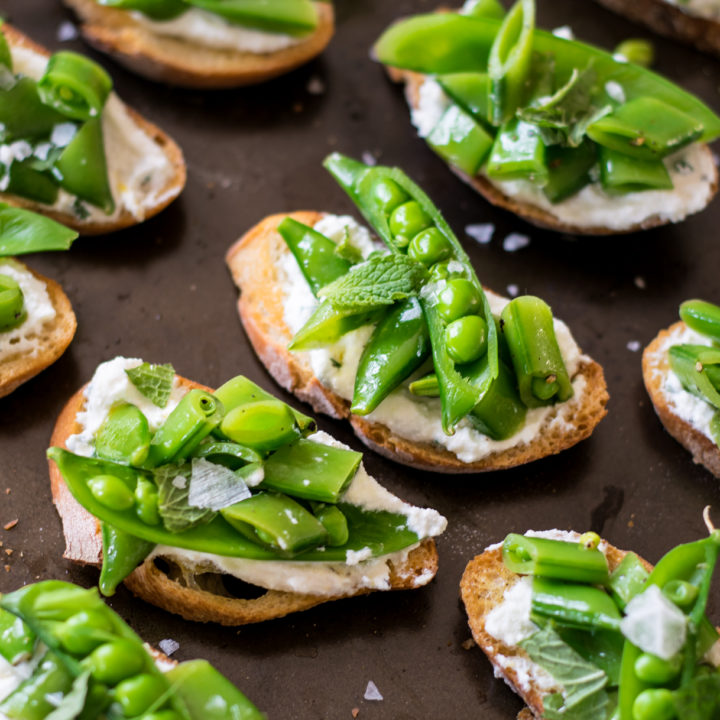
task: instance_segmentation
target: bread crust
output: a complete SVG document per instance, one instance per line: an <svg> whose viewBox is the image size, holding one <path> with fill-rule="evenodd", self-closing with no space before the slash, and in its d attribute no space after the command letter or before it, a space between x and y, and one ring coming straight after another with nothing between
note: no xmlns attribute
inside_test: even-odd
<svg viewBox="0 0 720 720"><path fill-rule="evenodd" d="M288 214L268 216L238 240L228 251L226 259L234 280L240 291L238 306L239 315L255 352L278 384L312 406L314 411L349 420L356 434L368 447L393 460L419 469L452 473L474 473L509 468L560 452L588 437L606 413L606 405L609 398L601 366L589 358L581 364L579 373L585 376L586 388L582 402L567 420L574 426L571 433L546 427L557 414L554 410L548 417L543 435L528 443L500 452L494 452L476 462L466 463L444 448L433 444L415 442L394 434L385 426L350 413L350 403L321 384L314 374L304 353L291 353L286 348L293 335L283 319L283 290L277 268L278 258L289 250L275 228ZM323 216L317 212L304 211L289 214L297 221L312 226Z"/></svg>
<svg viewBox="0 0 720 720"><path fill-rule="evenodd" d="M667 355L661 348L673 334L686 328L685 322L678 321L666 329L662 330L644 350L642 360L643 381L657 415L667 431L673 437L690 452L695 463L703 465L716 477L720 477L720 449L705 435L674 413L662 391L662 387L667 376L671 371Z"/></svg>
<svg viewBox="0 0 720 720"><path fill-rule="evenodd" d="M461 579L460 592L468 617L468 621L474 641L485 653L492 664L497 677L502 677L506 682L524 701L528 707L518 715L518 719L529 720L533 717L542 718L543 714L542 694L535 687L522 684L515 669L499 662L499 658L528 657L524 650L516 646L509 646L490 635L485 629L485 622L490 611L502 602L504 594L521 576L510 571L502 562L502 547L494 546L487 549L468 563ZM606 555L610 572L616 568L627 552L608 544ZM642 563L649 572L653 567L640 557Z"/></svg>
<svg viewBox="0 0 720 720"><path fill-rule="evenodd" d="M671 221L658 215L651 216L642 221L621 229L613 229L603 226L587 226L563 222L552 213L540 207L518 200L507 195L482 174L471 176L455 167L448 165L451 171L472 187L492 204L509 211L535 226L554 231L576 235L610 235L625 234L649 229L671 223ZM389 67L386 71L393 82L404 83L406 99L412 109L417 109L419 102L419 90L426 77L419 73ZM714 163L709 163L713 169L711 193L708 204L717 192L718 186L718 173ZM703 145L703 152L711 156L711 150L707 145Z"/></svg>
<svg viewBox="0 0 720 720"><path fill-rule="evenodd" d="M64 352L74 337L77 325L76 318L69 300L59 284L53 280L23 265L36 278L45 284L50 300L56 312L55 318L43 326L41 335L37 340L37 345L33 354L20 353L5 360L0 359L0 398L8 395L19 386L39 373L57 360Z"/></svg>
<svg viewBox="0 0 720 720"><path fill-rule="evenodd" d="M127 209L123 207L118 215L111 219L80 218L69 212L65 212L39 202L8 193L0 193L0 202L41 213L75 230L82 235L95 235L118 231L140 223L156 215L168 206L182 191L186 182L186 166L182 151L172 138L129 106L124 106L131 118L137 125L164 153L173 169L172 173L166 184L157 194L157 200L155 204L146 208L143 216L140 220ZM3 24L2 30L11 46L23 47L45 56L51 55L47 49L33 41L17 29L8 24Z"/></svg>
<svg viewBox="0 0 720 720"><path fill-rule="evenodd" d="M163 564L170 567L160 567L153 559L146 559L124 582L134 595L150 603L190 620L201 622L213 622L229 626L243 625L281 617L333 600L371 593L370 588L335 596L305 594L267 590L258 597L248 599L233 596L223 587L221 577L214 573L194 573L191 569L179 567L173 560ZM83 564L100 565L102 561L102 543L100 522L79 504L71 494L56 464L49 460L49 472L53 501L61 518L66 545L64 558ZM390 590L414 589L438 572L438 555L434 540L428 537L406 555L405 560L399 564L390 563ZM76 414L83 409L85 386L76 392L68 401L59 415L51 437L51 445L66 448L67 437L80 431ZM179 377L180 382L188 388L196 387L210 391L207 387Z"/></svg>
<svg viewBox="0 0 720 720"><path fill-rule="evenodd" d="M691 44L697 49L720 56L720 22L713 19L694 16L663 0L634 0L630 2L623 0L596 0L603 6L633 21L643 24L658 34Z"/></svg>
<svg viewBox="0 0 720 720"><path fill-rule="evenodd" d="M331 3L317 2L318 25L312 34L298 44L275 52L260 54L202 47L180 39L156 35L136 21L127 11L99 5L92 0L64 0L65 4L74 10L81 21L81 31L87 42L100 51L110 54L114 59L132 71L152 80L190 88L213 89L228 88L256 84L286 73L304 64L322 52L330 41L334 32L334 11Z"/></svg>

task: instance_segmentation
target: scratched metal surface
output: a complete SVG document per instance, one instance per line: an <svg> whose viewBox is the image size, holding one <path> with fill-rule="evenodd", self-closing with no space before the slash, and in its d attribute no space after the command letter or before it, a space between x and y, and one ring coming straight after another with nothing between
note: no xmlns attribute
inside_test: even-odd
<svg viewBox="0 0 720 720"><path fill-rule="evenodd" d="M390 489L412 502L436 507L450 519L450 528L439 541L440 571L431 586L416 592L381 594L330 604L281 620L239 630L188 623L119 592L110 603L152 644L169 637L181 643L176 658L208 657L273 718L350 718L355 707L361 720L480 717L490 720L513 717L521 703L493 674L481 651L462 647L469 634L457 587L466 561L510 531L553 527L597 530L619 547L633 548L653 562L671 546L702 534L701 508L708 503L720 507L720 485L664 432L650 407L641 383L639 347L675 319L678 302L693 295L718 300L720 202L682 225L622 238L574 239L537 230L488 205L458 181L412 132L402 95L367 56L372 41L395 17L433 8L432 0L337 0L338 32L324 57L286 77L257 88L205 94L164 88L127 73L105 57L92 54L112 72L119 94L176 138L188 158L189 182L183 197L154 221L119 234L78 241L70 253L32 257L29 264L61 282L74 304L80 326L73 345L59 362L0 403L0 527L17 517L17 527L0 533L3 546L0 592L40 578L61 578L92 585L98 573L65 563L60 524L51 504L44 453L56 415L71 393L89 379L97 363L120 353L173 364L181 374L213 386L241 371L273 391L278 391L250 350L235 313L236 293L223 262L224 251L237 236L268 213L303 209L352 212L349 202L319 165L326 153L335 149L356 156L369 152L382 162L400 164L429 192L463 240L484 282L502 292L510 285L545 298L572 329L582 348L603 363L611 395L609 414L590 440L559 456L512 471L483 476L451 477L411 471L368 452L365 463ZM572 25L578 36L610 49L624 38L648 34L588 1L540 0L541 26ZM656 39L657 69L718 107L719 62L672 42ZM59 43L58 29L71 15L52 0L0 0L0 11L20 28L51 48L87 49L80 40ZM466 224L492 222L496 228L493 242L482 247L462 232ZM514 254L503 250L502 239L512 231L529 235L530 245ZM345 424L321 419L320 426L356 448L360 446ZM380 703L362 699L369 680L374 681L384 698Z"/></svg>

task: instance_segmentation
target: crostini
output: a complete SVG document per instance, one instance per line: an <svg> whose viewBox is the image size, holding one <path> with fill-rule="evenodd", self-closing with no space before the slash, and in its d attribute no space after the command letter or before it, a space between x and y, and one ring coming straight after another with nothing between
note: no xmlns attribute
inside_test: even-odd
<svg viewBox="0 0 720 720"><path fill-rule="evenodd" d="M322 413L348 419L364 444L399 463L440 472L470 473L509 468L556 453L588 437L605 414L608 395L601 366L580 351L565 323L553 319L550 308L539 298L524 295L511 301L482 288L467 257L448 225L426 195L401 170L363 164L334 154L325 163L386 243L374 242L367 230L350 217L304 212L268 217L240 238L228 251L226 260L240 293L238 307L241 320L257 355L277 382Z"/></svg>
<svg viewBox="0 0 720 720"><path fill-rule="evenodd" d="M720 644L717 631L704 615L711 579L720 544L720 531L711 528L707 539L679 546L667 553L654 568L635 554L614 548L593 533L581 534L556 530L508 535L504 542L488 548L468 563L459 586L473 638L487 656L496 671L529 707L519 717L607 720L647 720L716 717L720 709ZM707 704L704 714L691 714L700 699Z"/></svg>
<svg viewBox="0 0 720 720"><path fill-rule="evenodd" d="M413 16L388 28L373 49L394 80L404 83L412 121L418 132L455 173L493 203L538 226L562 232L597 235L632 232L680 221L706 207L717 190L717 171L707 143L720 135L720 118L700 100L648 70L590 46L535 29L534 0L519 0L503 19L486 15L488 3L467 4L465 11Z"/></svg>
<svg viewBox="0 0 720 720"><path fill-rule="evenodd" d="M4 397L56 361L63 353L74 337L77 322L69 300L58 283L29 268L12 256L41 251L68 249L77 236L77 233L41 215L0 203L0 397Z"/></svg>
<svg viewBox="0 0 720 720"><path fill-rule="evenodd" d="M86 57L68 52L50 53L7 24L0 27L0 65L6 79L0 92L0 164L0 201L40 212L84 234L102 234L122 229L154 216L174 200L185 186L186 168L181 150L170 137L125 105L112 90L112 80L101 67Z"/></svg>
<svg viewBox="0 0 720 720"><path fill-rule="evenodd" d="M202 720L228 718L235 720L262 720L265 716L226 678L204 660L177 663L162 653L145 645L139 636L92 591L67 582L49 580L29 585L0 597L0 715L7 720L40 720L46 718L144 718L148 720Z"/></svg>
<svg viewBox="0 0 720 720"><path fill-rule="evenodd" d="M122 579L135 595L191 620L238 625L280 617L331 600L382 590L417 588L429 583L437 571L437 554L433 537L445 531L446 520L434 510L413 507L388 492L364 471L360 455L316 429L313 420L282 403L240 375L213 392L174 375L170 366L151 366L138 360L118 358L100 365L89 384L70 399L58 419L48 450L53 499L63 522L68 560L101 565L100 589L110 595ZM252 586L249 596L233 595L221 581L230 575Z"/></svg>
<svg viewBox="0 0 720 720"><path fill-rule="evenodd" d="M186 87L201 88L226 88L256 84L291 71L320 54L328 44L334 32L334 10L331 2L304 0L267 3L252 2L230 4L172 0L159 8L141 0L64 0L80 18L82 36L98 50L109 54L127 68L149 79Z"/></svg>
<svg viewBox="0 0 720 720"><path fill-rule="evenodd" d="M720 373L718 369L720 358L716 343L720 342L720 307L700 300L688 300L680 306L680 321L661 331L643 352L642 364L643 380L657 415L668 432L692 454L694 462L703 465L716 476L720 478Z"/></svg>

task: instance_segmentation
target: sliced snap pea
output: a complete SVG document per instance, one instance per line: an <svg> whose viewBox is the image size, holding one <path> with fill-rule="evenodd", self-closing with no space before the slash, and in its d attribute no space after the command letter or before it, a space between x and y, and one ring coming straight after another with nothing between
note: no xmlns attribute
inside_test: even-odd
<svg viewBox="0 0 720 720"><path fill-rule="evenodd" d="M155 20L170 20L184 13L187 9L186 3L182 0L96 0L101 5L128 10L135 10L140 12Z"/></svg>
<svg viewBox="0 0 720 720"><path fill-rule="evenodd" d="M18 326L24 320L26 316L24 309L24 296L21 288L15 279L8 275L0 273L0 331L6 331Z"/></svg>
<svg viewBox="0 0 720 720"><path fill-rule="evenodd" d="M67 620L54 630L62 646L67 652L80 656L88 655L100 645L113 639L115 629L109 615L104 609L83 610L73 615Z"/></svg>
<svg viewBox="0 0 720 720"><path fill-rule="evenodd" d="M646 160L635 158L603 146L599 150L600 178L603 187L609 194L623 194L655 189L672 189L673 185L670 175L662 159L652 159Z"/></svg>
<svg viewBox="0 0 720 720"><path fill-rule="evenodd" d="M670 367L686 390L711 404L715 408L720 409L720 392L714 387L708 371L711 366L720 364L720 351L707 346L686 344L673 346L668 350L668 358Z"/></svg>
<svg viewBox="0 0 720 720"><path fill-rule="evenodd" d="M332 547L341 546L348 542L349 536L349 531L346 517L336 505L316 504L313 508L313 513L317 519L321 522L328 534L328 544Z"/></svg>
<svg viewBox="0 0 720 720"><path fill-rule="evenodd" d="M551 202L557 203L575 194L591 182L590 171L597 162L597 150L595 144L585 139L582 144L576 148L555 145L546 148L547 181L543 188L543 192Z"/></svg>
<svg viewBox="0 0 720 720"><path fill-rule="evenodd" d="M44 138L50 135L54 127L67 122L67 118L52 108L42 103L38 94L36 81L28 77L18 77L10 89L0 90L0 137L4 142L16 139L35 139Z"/></svg>
<svg viewBox="0 0 720 720"><path fill-rule="evenodd" d="M686 325L697 332L707 336L720 343L720 308L718 305L701 300L688 300L681 304L679 310L679 315Z"/></svg>
<svg viewBox="0 0 720 720"><path fill-rule="evenodd" d="M365 415L373 411L387 396L393 390L426 360L431 350L427 325L419 301L415 298L410 298L393 306L377 325L360 358L355 381L351 410L354 414Z"/></svg>
<svg viewBox="0 0 720 720"><path fill-rule="evenodd" d="M649 573L635 553L628 552L610 575L608 587L618 607L623 610L633 597L642 592L646 585Z"/></svg>
<svg viewBox="0 0 720 720"><path fill-rule="evenodd" d="M220 424L224 416L224 409L222 403L210 393L197 389L193 389L184 395L178 404L152 438L146 465L151 467L174 462L180 462L189 456L205 437Z"/></svg>
<svg viewBox="0 0 720 720"><path fill-rule="evenodd" d="M314 442L304 438L278 449L264 463L264 477L261 487L305 499L331 503L336 503L355 475L362 459L362 454L351 450Z"/></svg>
<svg viewBox="0 0 720 720"><path fill-rule="evenodd" d="M14 161L9 165L8 173L7 192L42 203L51 205L56 201L59 191L58 182L47 170L38 170L33 159L22 161Z"/></svg>
<svg viewBox="0 0 720 720"><path fill-rule="evenodd" d="M219 464L234 470L249 464L262 462L262 456L257 452L251 448L237 443L216 441L211 441L202 443L193 452L190 457L195 458L204 458L216 464Z"/></svg>
<svg viewBox="0 0 720 720"><path fill-rule="evenodd" d="M501 127L495 139L487 164L485 172L490 178L500 181L523 179L542 186L547 182L547 168L545 156L545 147L537 127L517 119L513 119Z"/></svg>
<svg viewBox="0 0 720 720"><path fill-rule="evenodd" d="M525 421L527 409L518 394L514 374L502 359L499 364L499 375L491 384L487 392L480 402L473 409L468 416L475 429L495 440L501 440L510 437L521 428Z"/></svg>
<svg viewBox="0 0 720 720"><path fill-rule="evenodd" d="M463 4L462 14L477 17L488 17L502 20L505 15L505 10L499 0L472 0Z"/></svg>
<svg viewBox="0 0 720 720"><path fill-rule="evenodd" d="M305 550L317 547L327 540L327 532L321 523L299 504L285 495L268 492L260 492L247 499L220 510L222 517L237 530L251 540L281 553L296 554Z"/></svg>
<svg viewBox="0 0 720 720"><path fill-rule="evenodd" d="M128 575L134 571L153 549L154 543L143 540L113 527L103 522L101 527L103 551L102 566L99 582L100 592L105 596L112 596L118 586Z"/></svg>
<svg viewBox="0 0 720 720"><path fill-rule="evenodd" d="M685 610L693 606L698 598L699 593L699 589L696 585L684 580L676 579L670 581L663 586L662 591L665 596L672 602L679 607Z"/></svg>
<svg viewBox="0 0 720 720"><path fill-rule="evenodd" d="M11 665L21 661L27 660L32 656L36 640L36 634L23 623L21 619L9 612L0 608L0 656L4 657Z"/></svg>
<svg viewBox="0 0 720 720"><path fill-rule="evenodd" d="M433 373L410 383L408 390L414 395L421 397L439 397L440 391L439 383L436 375Z"/></svg>
<svg viewBox="0 0 720 720"><path fill-rule="evenodd" d="M436 78L446 94L459 106L468 113L486 129L494 132L488 120L488 100L490 89L490 79L487 73L475 72L443 74Z"/></svg>
<svg viewBox="0 0 720 720"><path fill-rule="evenodd" d="M227 413L220 424L220 430L226 437L235 442L248 447L260 453L270 452L290 443L301 436L300 430L297 426L293 413L286 404L278 400L259 400L236 407Z"/></svg>
<svg viewBox="0 0 720 720"><path fill-rule="evenodd" d="M122 403L111 408L95 436L95 452L99 457L136 466L142 466L148 456L151 439L148 421L144 414L134 405L127 403Z"/></svg>
<svg viewBox="0 0 720 720"><path fill-rule="evenodd" d="M134 491L136 512L139 519L146 524L153 525L160 523L158 490L155 483L143 477L139 477Z"/></svg>
<svg viewBox="0 0 720 720"><path fill-rule="evenodd" d="M185 0L191 5L215 13L231 23L268 32L297 35L309 33L317 26L318 18L317 11L311 0L272 0L272 4L264 0Z"/></svg>

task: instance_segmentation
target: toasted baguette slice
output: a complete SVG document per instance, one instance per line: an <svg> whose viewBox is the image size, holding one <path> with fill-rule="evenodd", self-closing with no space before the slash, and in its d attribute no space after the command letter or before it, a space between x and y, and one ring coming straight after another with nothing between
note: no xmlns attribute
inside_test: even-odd
<svg viewBox="0 0 720 720"><path fill-rule="evenodd" d="M678 321L658 334L654 340L644 349L642 360L642 368L644 384L657 414L669 434L673 437L691 453L695 463L704 465L715 477L720 477L720 449L704 434L674 412L662 391L664 380L671 371L666 353L662 350L672 334L683 330L686 326L682 321Z"/></svg>
<svg viewBox="0 0 720 720"><path fill-rule="evenodd" d="M601 235L624 234L653 228L671 223L672 221L659 215L653 215L640 222L629 225L620 229L615 229L600 225L579 225L565 222L546 209L509 196L482 174L471 176L453 166L449 166L454 173L473 188L492 204L509 211L535 226L559 232L582 235ZM387 68L388 76L395 82L404 83L406 99L411 109L417 109L419 105L419 96L420 88L425 80L425 76L419 73L392 68ZM712 168L711 189L707 202L716 194L718 187L718 174L708 145L702 145L701 152L710 160L707 164ZM618 204L623 201L619 197Z"/></svg>
<svg viewBox="0 0 720 720"><path fill-rule="evenodd" d="M328 44L334 32L334 14L332 4L328 2L316 3L319 19L318 25L314 32L300 43L278 51L262 54L204 47L176 38L157 35L134 19L128 11L102 6L92 0L64 0L65 4L74 10L81 21L81 31L86 41L102 52L106 52L128 69L152 80L190 88L219 89L257 84L286 73L304 64L322 52Z"/></svg>
<svg viewBox="0 0 720 720"><path fill-rule="evenodd" d="M142 216L138 217L128 207L120 206L119 212L108 218L95 217L81 218L71 212L64 211L48 205L7 193L0 193L0 201L15 206L41 213L75 230L82 235L106 234L135 225L156 215L170 204L182 191L186 182L186 166L181 149L167 134L129 107L124 106L136 126L165 154L172 171L164 187L155 193L155 203L144 205ZM44 56L50 56L49 52L12 26L3 23L2 30L11 47L22 47Z"/></svg>
<svg viewBox="0 0 720 720"><path fill-rule="evenodd" d="M542 693L529 682L522 682L512 660L522 658L526 661L531 662L523 649L516 646L509 646L490 635L485 629L486 618L491 611L502 602L506 591L521 577L507 569L502 560L502 550L500 546L493 546L471 560L466 567L460 583L461 597L465 606L472 635L476 643L485 653L493 665L496 677L502 677L509 686L521 697L528 707L518 715L518 720L528 720L533 717L543 718ZM627 552L608 545L606 553L609 567L611 572L621 561ZM641 559L648 571L652 569L650 564Z"/></svg>
<svg viewBox="0 0 720 720"><path fill-rule="evenodd" d="M250 230L229 249L226 259L234 280L240 291L238 305L239 315L252 344L261 361L278 384L312 406L315 411L325 413L335 418L348 418L357 435L368 447L393 460L416 468L451 473L469 473L490 471L517 466L561 451L588 437L605 414L608 395L601 365L585 358L578 371L585 376L587 383L583 399L566 420L572 425L572 431L547 427L557 415L557 409L550 413L538 437L531 442L500 452L494 452L475 462L467 463L458 459L456 455L437 445L412 441L395 434L385 426L350 413L350 403L321 384L313 372L305 353L291 353L286 349L293 336L283 319L284 293L277 267L278 259L289 249L275 228L288 215L280 214L268 217ZM323 216L317 212L296 212L289 215L300 222L312 226Z"/></svg>
<svg viewBox="0 0 720 720"><path fill-rule="evenodd" d="M683 11L680 7L664 0L634 0L630 2L623 0L596 0L603 6L633 21L643 24L658 34L688 43L700 50L720 56L720 23L717 19L700 17Z"/></svg>
<svg viewBox="0 0 720 720"><path fill-rule="evenodd" d="M51 302L56 312L55 318L42 327L42 334L31 338L34 345L33 350L9 351L0 357L0 397L4 397L13 391L20 385L36 375L53 363L60 357L73 339L77 325L76 318L68 298L58 283L25 266L38 280L45 284Z"/></svg>
<svg viewBox="0 0 720 720"><path fill-rule="evenodd" d="M124 581L127 586L137 597L190 620L233 626L254 623L285 616L290 613L305 610L328 601L356 595L368 594L372 590L366 588L353 593L330 597L326 596L267 590L258 597L249 599L233 595L224 585L222 576L212 571L199 573L164 558L161 565L149 558ZM100 523L73 498L56 465L51 461L49 467L52 494L54 503L62 521L66 543L65 558L83 564L99 565L102 560L102 545ZM419 546L409 552L404 563L390 566L390 590L412 589L425 584L437 573L438 557L434 539L425 539ZM76 420L77 413L84 408L85 399L82 388L70 398L58 418L51 439L51 446L66 447L67 438L81 429ZM180 382L188 388L196 387L210 389L180 377Z"/></svg>

